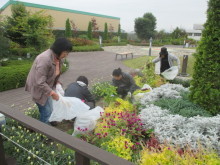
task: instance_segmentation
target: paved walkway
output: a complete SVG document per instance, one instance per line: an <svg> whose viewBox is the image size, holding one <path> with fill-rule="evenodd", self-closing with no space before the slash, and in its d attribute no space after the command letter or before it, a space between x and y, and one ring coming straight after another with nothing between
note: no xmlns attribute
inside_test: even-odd
<svg viewBox="0 0 220 165"><path fill-rule="evenodd" d="M124 66L121 61L115 61L115 55L114 53L106 52L102 51L104 52L91 52L85 53L81 52L77 53L73 53L69 54L68 59L70 68L61 76L61 81L64 85L64 89L69 83L75 81L78 76L82 75L86 76L90 80L90 84L93 84L94 82L111 80L111 74L113 70L114 69L120 67L125 71L127 72L130 70L129 68ZM8 91L0 92L0 103L4 104L8 106L12 106L14 109L23 110L33 105L33 103L31 100L30 96L26 91L25 93L24 88L19 88L17 89L10 90Z"/></svg>
<svg viewBox="0 0 220 165"><path fill-rule="evenodd" d="M149 47L145 46L138 46L129 45L125 46L112 46L104 47L104 50L110 52L118 53L123 52L133 52L134 56L140 56L149 55ZM179 46L168 45L164 47L167 47L168 51L169 52L177 56L181 56L180 57L184 55L192 55L195 51L195 49L193 49L183 48ZM152 56L159 56L159 54L161 47L152 47L152 51L151 51Z"/></svg>

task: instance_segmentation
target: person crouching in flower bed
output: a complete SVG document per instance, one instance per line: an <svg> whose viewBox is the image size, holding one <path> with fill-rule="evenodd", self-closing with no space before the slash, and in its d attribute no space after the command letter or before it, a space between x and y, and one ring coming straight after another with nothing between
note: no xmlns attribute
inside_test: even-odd
<svg viewBox="0 0 220 165"><path fill-rule="evenodd" d="M61 59L67 57L68 53L72 51L72 45L70 41L69 41L65 38L58 38L53 44L50 49L49 49L37 56L35 60L29 73L26 81L25 90L26 91L30 92L31 96L33 100L37 105L40 113L40 121L44 122L45 123L49 123L49 121L48 120L52 112L52 99L57 101L59 100L59 96L54 89L60 76L62 64Z"/></svg>
<svg viewBox="0 0 220 165"><path fill-rule="evenodd" d="M136 85L136 84L132 76L129 74L122 72L121 68L117 68L119 69L115 69L112 74L113 77L112 82L113 86L117 87L117 93L123 98L124 98L128 95L130 95L131 97L131 95L135 90L140 89L140 87Z"/></svg>
<svg viewBox="0 0 220 165"><path fill-rule="evenodd" d="M67 89L65 91L65 96L68 97L75 97L80 99L92 109L95 108L95 100L92 94L91 93L88 89L88 81L87 77L83 76L79 76L76 81L77 82L74 82L68 85Z"/></svg>

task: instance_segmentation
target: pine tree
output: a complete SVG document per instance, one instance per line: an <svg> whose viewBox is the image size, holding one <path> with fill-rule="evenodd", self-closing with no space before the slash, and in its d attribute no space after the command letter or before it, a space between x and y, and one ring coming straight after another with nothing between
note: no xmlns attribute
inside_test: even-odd
<svg viewBox="0 0 220 165"><path fill-rule="evenodd" d="M104 40L108 40L108 27L107 23L105 23L104 34Z"/></svg>
<svg viewBox="0 0 220 165"><path fill-rule="evenodd" d="M118 28L118 37L121 37L121 25L119 23Z"/></svg>
<svg viewBox="0 0 220 165"><path fill-rule="evenodd" d="M92 22L89 22L87 35L90 40L92 39Z"/></svg>
<svg viewBox="0 0 220 165"><path fill-rule="evenodd" d="M207 14L207 20L204 26L204 29L202 34L202 38L198 47L195 55L196 61L194 67L194 71L191 90L191 94L190 96L193 101L208 110L213 114L220 113L220 48L220 13L219 15L220 7L220 0L209 0Z"/></svg>
<svg viewBox="0 0 220 165"><path fill-rule="evenodd" d="M65 37L70 38L72 37L72 32L70 23L69 19L69 17L66 21L65 33Z"/></svg>

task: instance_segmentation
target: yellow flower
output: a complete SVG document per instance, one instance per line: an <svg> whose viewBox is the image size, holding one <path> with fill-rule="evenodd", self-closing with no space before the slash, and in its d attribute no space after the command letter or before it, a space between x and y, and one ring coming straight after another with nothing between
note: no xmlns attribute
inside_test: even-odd
<svg viewBox="0 0 220 165"><path fill-rule="evenodd" d="M131 141L131 140L123 136L115 136L117 137L113 137L111 141L108 141L101 144L102 147L106 148L107 151L111 152L116 155L127 160L131 160L132 159L131 155L133 154L131 147L134 145Z"/></svg>

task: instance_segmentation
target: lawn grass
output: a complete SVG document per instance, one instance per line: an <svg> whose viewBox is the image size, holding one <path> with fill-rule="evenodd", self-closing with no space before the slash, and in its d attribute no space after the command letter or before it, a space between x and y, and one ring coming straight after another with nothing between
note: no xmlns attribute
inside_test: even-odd
<svg viewBox="0 0 220 165"><path fill-rule="evenodd" d="M147 60L149 59L151 60L157 57L147 56L144 56L136 58L123 61L124 64L129 67L135 69L141 68L145 65ZM187 73L190 74L191 77L193 73L193 67L195 62L195 58L193 56L189 56L187 69ZM181 65L182 67L182 63L183 59L181 57L180 59Z"/></svg>

